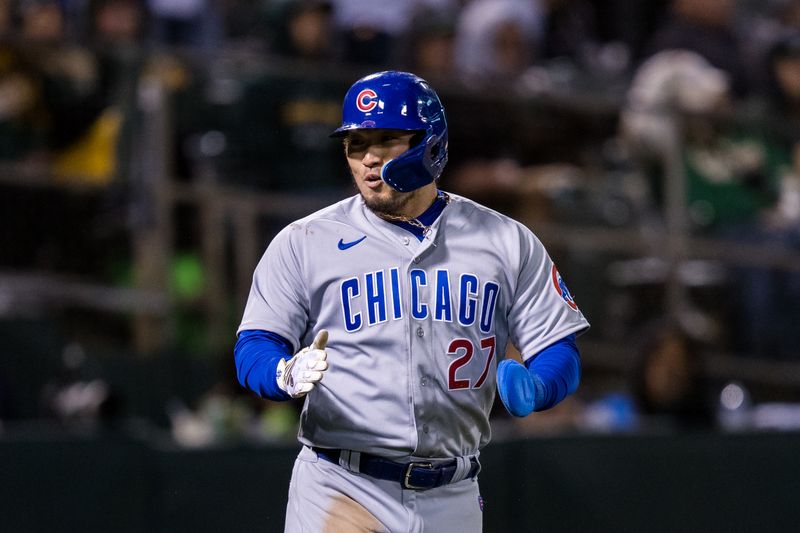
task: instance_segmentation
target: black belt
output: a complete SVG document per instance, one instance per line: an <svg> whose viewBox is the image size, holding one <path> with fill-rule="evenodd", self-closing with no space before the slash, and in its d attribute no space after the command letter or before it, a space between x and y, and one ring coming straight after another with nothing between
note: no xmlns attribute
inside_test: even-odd
<svg viewBox="0 0 800 533"><path fill-rule="evenodd" d="M361 453L358 468L358 472L380 479L399 482L404 489L417 490L425 490L441 486L450 483L457 469L457 463L455 459L443 463L435 464L423 461L416 461L405 463L400 463L365 453ZM342 450L338 449L311 448L319 457L338 465ZM480 465L476 458L470 458L470 469L465 479L475 477L480 469Z"/></svg>

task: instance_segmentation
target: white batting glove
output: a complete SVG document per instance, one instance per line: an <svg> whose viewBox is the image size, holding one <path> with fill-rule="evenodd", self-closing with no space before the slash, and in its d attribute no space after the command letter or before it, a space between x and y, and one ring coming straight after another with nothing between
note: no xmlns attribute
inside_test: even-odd
<svg viewBox="0 0 800 533"><path fill-rule="evenodd" d="M322 329L317 334L311 346L304 348L287 361L282 358L279 362L276 374L277 385L294 399L304 396L314 388L315 384L323 378L324 372L328 369L327 356L325 349L328 338L328 330Z"/></svg>

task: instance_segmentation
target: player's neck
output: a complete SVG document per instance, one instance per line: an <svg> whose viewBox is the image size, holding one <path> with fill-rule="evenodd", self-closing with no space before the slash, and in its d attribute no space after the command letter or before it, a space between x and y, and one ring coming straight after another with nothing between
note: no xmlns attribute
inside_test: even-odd
<svg viewBox="0 0 800 533"><path fill-rule="evenodd" d="M417 190L415 195L407 204L403 206L402 212L399 215L413 219L418 217L424 213L433 203L437 199L438 190L435 183L432 183L422 188Z"/></svg>

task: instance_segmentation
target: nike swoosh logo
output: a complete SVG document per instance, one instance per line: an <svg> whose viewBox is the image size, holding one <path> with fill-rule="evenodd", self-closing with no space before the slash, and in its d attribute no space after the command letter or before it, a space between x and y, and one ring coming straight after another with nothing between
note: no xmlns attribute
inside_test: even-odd
<svg viewBox="0 0 800 533"><path fill-rule="evenodd" d="M368 237L365 235L359 239L349 242L345 243L342 238L339 240L338 245L339 250L346 250L358 244Z"/></svg>

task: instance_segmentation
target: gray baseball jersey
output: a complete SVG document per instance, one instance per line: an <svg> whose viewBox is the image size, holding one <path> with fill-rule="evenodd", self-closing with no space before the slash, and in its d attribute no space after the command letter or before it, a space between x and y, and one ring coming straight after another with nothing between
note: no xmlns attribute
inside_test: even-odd
<svg viewBox="0 0 800 533"><path fill-rule="evenodd" d="M239 331L259 329L275 332L290 341L296 349L310 344L319 328L329 330L327 350L330 367L324 378L305 399L298 439L306 445L366 452L398 460L422 457L441 458L473 455L490 440L489 415L495 395L496 360L503 357L509 339L527 357L560 339L588 327L541 242L525 226L499 213L458 195L450 195L452 199L422 242L403 229L374 215L358 194L289 225L274 238L255 271L253 283Z"/></svg>

